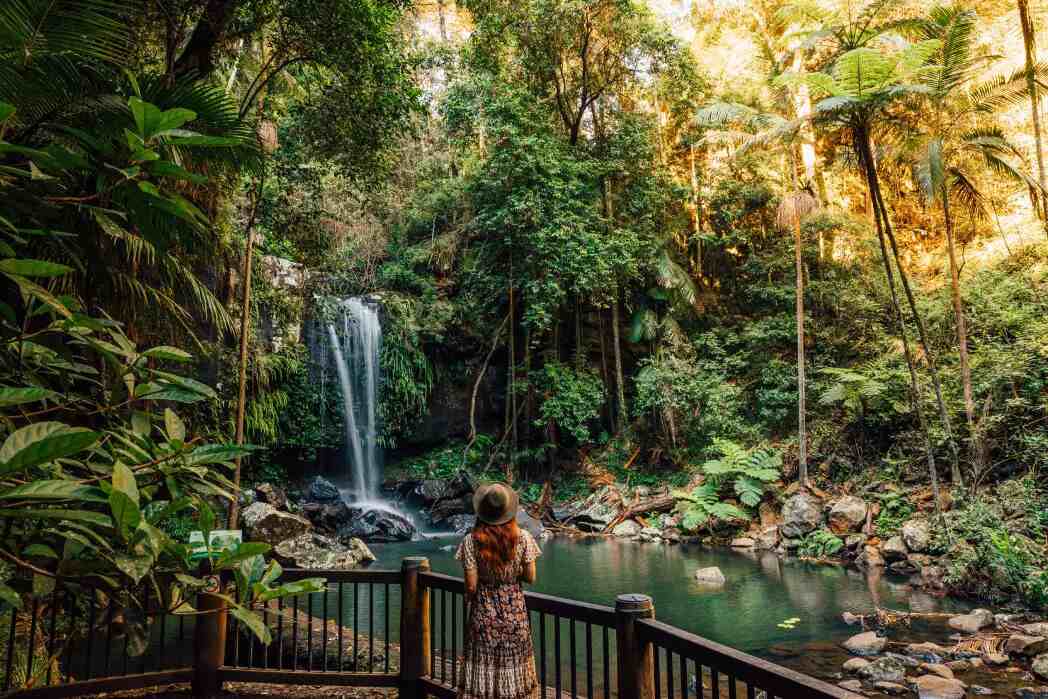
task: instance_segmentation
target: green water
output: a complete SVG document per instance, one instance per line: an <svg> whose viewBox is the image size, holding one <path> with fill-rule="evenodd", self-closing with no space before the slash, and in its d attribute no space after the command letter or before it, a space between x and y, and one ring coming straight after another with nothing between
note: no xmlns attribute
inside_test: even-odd
<svg viewBox="0 0 1048 699"><path fill-rule="evenodd" d="M864 613L878 607L917 612L964 611L971 606L959 600L934 597L912 587L906 578L793 560L782 560L769 552L762 555L692 546L673 546L598 538L583 539L555 538L542 544L543 554L538 563L538 580L532 590L565 598L613 606L617 594L642 592L654 598L656 618L707 638L829 681L839 680L840 666L847 656L838 644L861 630L842 623L841 612ZM461 576L460 564L452 558L457 537L404 543L373 545L377 568L399 568L403 556L427 556L434 571ZM945 641L949 633L940 622L917 622L910 628L892 634L893 639ZM1009 696L1015 680L1003 674L974 673L961 679L996 689L994 696ZM694 582L694 571L707 566L719 566L728 581L722 588L705 588ZM601 632L594 630L592 653L596 675L594 696L602 696ZM548 684L554 685L553 623L547 622ZM585 629L577 624L576 637L580 668L585 654ZM571 667L567 662L561 668L561 685L570 693ZM569 646L570 626L561 623L562 658ZM783 629L778 624L791 617L800 619L793 629ZM580 696L586 693L581 668L576 678ZM433 630L436 636L441 625L438 617ZM434 598L434 607L439 610L439 599Z"/></svg>

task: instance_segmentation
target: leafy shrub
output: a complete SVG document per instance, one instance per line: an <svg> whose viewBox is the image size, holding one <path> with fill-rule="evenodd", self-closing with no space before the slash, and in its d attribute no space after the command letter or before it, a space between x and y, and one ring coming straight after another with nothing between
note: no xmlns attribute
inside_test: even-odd
<svg viewBox="0 0 1048 699"><path fill-rule="evenodd" d="M749 519L751 515L737 505L722 501L722 493L729 488L743 505L752 508L760 503L768 483L776 480L781 476L782 461L780 453L770 448L758 447L747 449L727 440L715 440L714 448L721 453L721 458L705 462L701 468L706 477L705 481L690 492L674 490L674 496L678 498L677 510L684 516L682 522L686 530L692 530L712 520L728 520Z"/></svg>
<svg viewBox="0 0 1048 699"><path fill-rule="evenodd" d="M555 423L562 433L568 434L580 445L591 441L590 427L599 417L605 398L604 386L598 374L588 370L579 370L560 363L550 362L544 366L536 381L544 396L539 411L543 419L534 421L536 426L543 426L548 421Z"/></svg>
<svg viewBox="0 0 1048 699"><path fill-rule="evenodd" d="M827 529L818 529L809 533L802 539L798 548L798 555L809 558L826 558L835 555L844 548L844 542Z"/></svg>
<svg viewBox="0 0 1048 699"><path fill-rule="evenodd" d="M881 509L875 521L876 533L881 537L890 537L897 533L905 522L909 520L915 511L913 507L903 494L894 492L875 494L871 496L881 502Z"/></svg>

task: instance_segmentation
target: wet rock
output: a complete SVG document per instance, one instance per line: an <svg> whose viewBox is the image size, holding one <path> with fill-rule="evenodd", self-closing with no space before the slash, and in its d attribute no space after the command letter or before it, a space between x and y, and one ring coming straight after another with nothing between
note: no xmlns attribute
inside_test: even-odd
<svg viewBox="0 0 1048 699"><path fill-rule="evenodd" d="M875 632L869 631L852 636L843 643L844 648L850 653L857 656L872 656L882 652L887 645L887 638L878 636Z"/></svg>
<svg viewBox="0 0 1048 699"><path fill-rule="evenodd" d="M310 531L313 527L309 520L299 516L277 510L271 505L261 502L257 502L242 511L241 523L249 540L262 542L275 546L284 541L297 537Z"/></svg>
<svg viewBox="0 0 1048 699"><path fill-rule="evenodd" d="M438 479L426 479L418 482L410 494L410 498L424 507L429 508L445 497L447 492L446 481Z"/></svg>
<svg viewBox="0 0 1048 699"><path fill-rule="evenodd" d="M282 542L273 548L273 555L281 564L288 567L313 570L347 570L356 568L374 561L375 557L368 547L360 539L353 539L343 545L331 538L312 532Z"/></svg>
<svg viewBox="0 0 1048 699"><path fill-rule="evenodd" d="M918 568L912 563L906 560L892 562L888 567L889 570L900 575L912 575L918 573Z"/></svg>
<svg viewBox="0 0 1048 699"><path fill-rule="evenodd" d="M918 571L926 566L933 565L935 561L934 558L926 554L911 553L907 556L907 560L915 565Z"/></svg>
<svg viewBox="0 0 1048 699"><path fill-rule="evenodd" d="M874 689L878 691L889 695L898 696L909 694L910 692L909 688L901 684L888 681L879 681L874 683Z"/></svg>
<svg viewBox="0 0 1048 699"><path fill-rule="evenodd" d="M1019 699L1048 699L1048 686L1033 686L1020 688L1015 690L1015 696Z"/></svg>
<svg viewBox="0 0 1048 699"><path fill-rule="evenodd" d="M721 586L726 583L726 579L721 570L717 567L708 567L699 569L695 572L694 577L697 582L704 585L715 586Z"/></svg>
<svg viewBox="0 0 1048 699"><path fill-rule="evenodd" d="M972 668L972 664L966 660L961 659L945 662L945 666L955 673L962 673L970 671Z"/></svg>
<svg viewBox="0 0 1048 699"><path fill-rule="evenodd" d="M316 528L326 532L335 533L349 522L353 515L348 505L342 500L327 503L309 502L305 503L302 508L303 515L310 520Z"/></svg>
<svg viewBox="0 0 1048 699"><path fill-rule="evenodd" d="M641 529L638 537L641 541L650 542L660 542L662 538L661 532L658 528L652 527L645 527Z"/></svg>
<svg viewBox="0 0 1048 699"><path fill-rule="evenodd" d="M379 509L366 510L359 507L350 507L350 519L338 532L339 539L344 540L355 537L367 542L390 542L411 540L416 532L415 526L405 517L389 510Z"/></svg>
<svg viewBox="0 0 1048 699"><path fill-rule="evenodd" d="M941 663L922 663L919 668L925 672L925 673L939 676L948 679L954 679L954 673L949 667Z"/></svg>
<svg viewBox="0 0 1048 699"><path fill-rule="evenodd" d="M913 683L919 699L964 699L966 686L961 682L955 679L948 679L933 675L925 675L916 679Z"/></svg>
<svg viewBox="0 0 1048 699"><path fill-rule="evenodd" d="M943 658L948 653L947 649L930 642L912 643L906 646L905 653L910 656L927 663L941 663Z"/></svg>
<svg viewBox="0 0 1048 699"><path fill-rule="evenodd" d="M1009 656L1002 653L983 653L980 657L985 664L991 666L1001 666L1009 664Z"/></svg>
<svg viewBox="0 0 1048 699"><path fill-rule="evenodd" d="M1013 634L1008 639L1005 645L1005 649L1008 653L1030 657L1039 655L1048 651L1048 639L1040 636L1031 636L1020 634Z"/></svg>
<svg viewBox="0 0 1048 699"><path fill-rule="evenodd" d="M1034 675L1043 679L1048 679L1048 653L1044 653L1035 657L1031 665L1031 669Z"/></svg>
<svg viewBox="0 0 1048 699"><path fill-rule="evenodd" d="M931 528L930 523L926 520L918 519L906 522L902 527L901 531L901 535L909 551L917 553L927 553L931 544Z"/></svg>
<svg viewBox="0 0 1048 699"><path fill-rule="evenodd" d="M610 487L604 487L591 495L579 506L575 513L568 517L568 521L584 531L597 532L603 531L619 516L620 508L616 503L620 500Z"/></svg>
<svg viewBox="0 0 1048 699"><path fill-rule="evenodd" d="M862 667L857 670L857 674L864 679L871 682L897 682L903 680L906 674L906 667L896 658L886 656L877 659Z"/></svg>
<svg viewBox="0 0 1048 699"><path fill-rule="evenodd" d="M452 529L456 534L463 535L473 529L476 519L475 515L467 514L461 514L459 515L454 515L444 522L444 525Z"/></svg>
<svg viewBox="0 0 1048 699"><path fill-rule="evenodd" d="M307 491L306 499L310 501L323 503L341 500L341 493L335 485L325 478L317 475L311 483Z"/></svg>
<svg viewBox="0 0 1048 699"><path fill-rule="evenodd" d="M920 568L920 581L922 586L927 589L940 590L944 588L945 571L941 566L935 565L929 565Z"/></svg>
<svg viewBox="0 0 1048 699"><path fill-rule="evenodd" d="M741 548L743 549L754 548L756 543L755 539L748 537L737 537L730 542L730 546L733 548Z"/></svg>
<svg viewBox="0 0 1048 699"><path fill-rule="evenodd" d="M918 668L921 663L916 659L906 655L891 652L887 652L884 656L894 658L903 664L906 668Z"/></svg>
<svg viewBox="0 0 1048 699"><path fill-rule="evenodd" d="M681 542L681 534L678 528L673 527L663 529L661 533L663 541L673 544Z"/></svg>
<svg viewBox="0 0 1048 699"><path fill-rule="evenodd" d="M901 536L897 535L886 540L882 545L882 553L886 561L892 562L904 560L907 558L909 552Z"/></svg>
<svg viewBox="0 0 1048 699"><path fill-rule="evenodd" d="M642 526L638 523L632 520L626 520L615 526L612 531L612 536L623 538L632 538L638 536L642 530Z"/></svg>
<svg viewBox="0 0 1048 699"><path fill-rule="evenodd" d="M879 548L871 544L867 544L857 558L855 564L861 568L875 568L884 567L885 563L884 559Z"/></svg>
<svg viewBox="0 0 1048 699"><path fill-rule="evenodd" d="M860 622L861 621L860 617L850 612L845 611L842 615L842 619L847 625L852 626Z"/></svg>
<svg viewBox="0 0 1048 699"><path fill-rule="evenodd" d="M472 514L472 495L464 495L459 497L447 498L440 500L430 508L429 513L430 520L436 525L444 525L450 518L461 515Z"/></svg>
<svg viewBox="0 0 1048 699"><path fill-rule="evenodd" d="M828 517L828 527L836 536L843 536L862 527L866 520L868 508L867 503L859 497L847 495L837 500L831 508Z"/></svg>
<svg viewBox="0 0 1048 699"><path fill-rule="evenodd" d="M758 512L761 529L766 529L770 527L777 527L782 521L781 515L772 503L765 501L758 506Z"/></svg>
<svg viewBox="0 0 1048 699"><path fill-rule="evenodd" d="M859 549L864 546L868 538L865 534L858 533L849 535L844 538L845 549L852 551Z"/></svg>
<svg viewBox="0 0 1048 699"><path fill-rule="evenodd" d="M973 634L986 627L992 625L994 621L992 612L984 609L977 609L966 614L953 617L948 620L948 624L952 629L965 633Z"/></svg>
<svg viewBox="0 0 1048 699"><path fill-rule="evenodd" d="M870 661L860 657L856 657L848 660L842 665L842 671L849 673L856 673L870 664Z"/></svg>
<svg viewBox="0 0 1048 699"><path fill-rule="evenodd" d="M858 693L862 691L862 683L857 680L846 680L844 681L838 682L838 686L846 690L851 692Z"/></svg>
<svg viewBox="0 0 1048 699"><path fill-rule="evenodd" d="M263 502L272 506L279 510L287 510L287 496L283 489L269 483L264 483L255 487L255 493L257 500Z"/></svg>
<svg viewBox="0 0 1048 699"><path fill-rule="evenodd" d="M1025 624L1022 627L1025 633L1032 636L1041 636L1048 637L1048 622L1037 622L1033 623Z"/></svg>
<svg viewBox="0 0 1048 699"><path fill-rule="evenodd" d="M799 538L819 527L822 523L822 511L821 502L812 495L806 492L799 492L786 500L782 511L783 523L781 527L782 536L792 538Z"/></svg>
<svg viewBox="0 0 1048 699"><path fill-rule="evenodd" d="M516 519L519 527L524 530L528 531L536 541L540 542L546 540L550 535L540 521L530 515L530 514L522 508L518 510Z"/></svg>
<svg viewBox="0 0 1048 699"><path fill-rule="evenodd" d="M779 527L777 525L763 528L755 539L755 548L762 550L772 550L778 545L779 539Z"/></svg>

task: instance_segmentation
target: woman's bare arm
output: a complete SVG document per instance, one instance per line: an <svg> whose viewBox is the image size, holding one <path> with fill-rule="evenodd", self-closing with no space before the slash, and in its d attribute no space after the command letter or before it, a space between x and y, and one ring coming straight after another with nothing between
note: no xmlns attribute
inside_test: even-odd
<svg viewBox="0 0 1048 699"><path fill-rule="evenodd" d="M533 585L537 577L536 562L533 560L526 563L522 568L520 579L522 582Z"/></svg>
<svg viewBox="0 0 1048 699"><path fill-rule="evenodd" d="M476 594L478 585L478 575L476 569L464 569L465 590L468 597L472 597Z"/></svg>

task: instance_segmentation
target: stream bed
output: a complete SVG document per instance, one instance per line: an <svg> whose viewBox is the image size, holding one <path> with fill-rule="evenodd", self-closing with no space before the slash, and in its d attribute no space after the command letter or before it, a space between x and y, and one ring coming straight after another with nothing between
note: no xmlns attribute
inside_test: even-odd
<svg viewBox="0 0 1048 699"><path fill-rule="evenodd" d="M839 643L862 629L843 623L842 612L865 613L878 606L902 611L925 612L965 612L973 606L961 600L936 597L912 588L904 577L795 560L783 560L770 552L752 553L685 545L674 546L609 539L556 537L543 543L535 591L576 600L612 606L618 594L642 592L653 597L658 619L704 637L831 682L840 680L841 664L849 657ZM427 556L435 572L462 575L453 553L459 537L441 537L394 544L374 544L375 567L398 569L403 556ZM1015 672L979 670L958 675L960 680L990 688L997 697L1013 696L1014 688L1034 684ZM949 644L945 620L929 621L915 620L911 628L892 630L891 639L901 641L931 640ZM721 588L704 587L693 580L696 569L717 565L728 582ZM778 625L790 617L801 620L790 630Z"/></svg>

